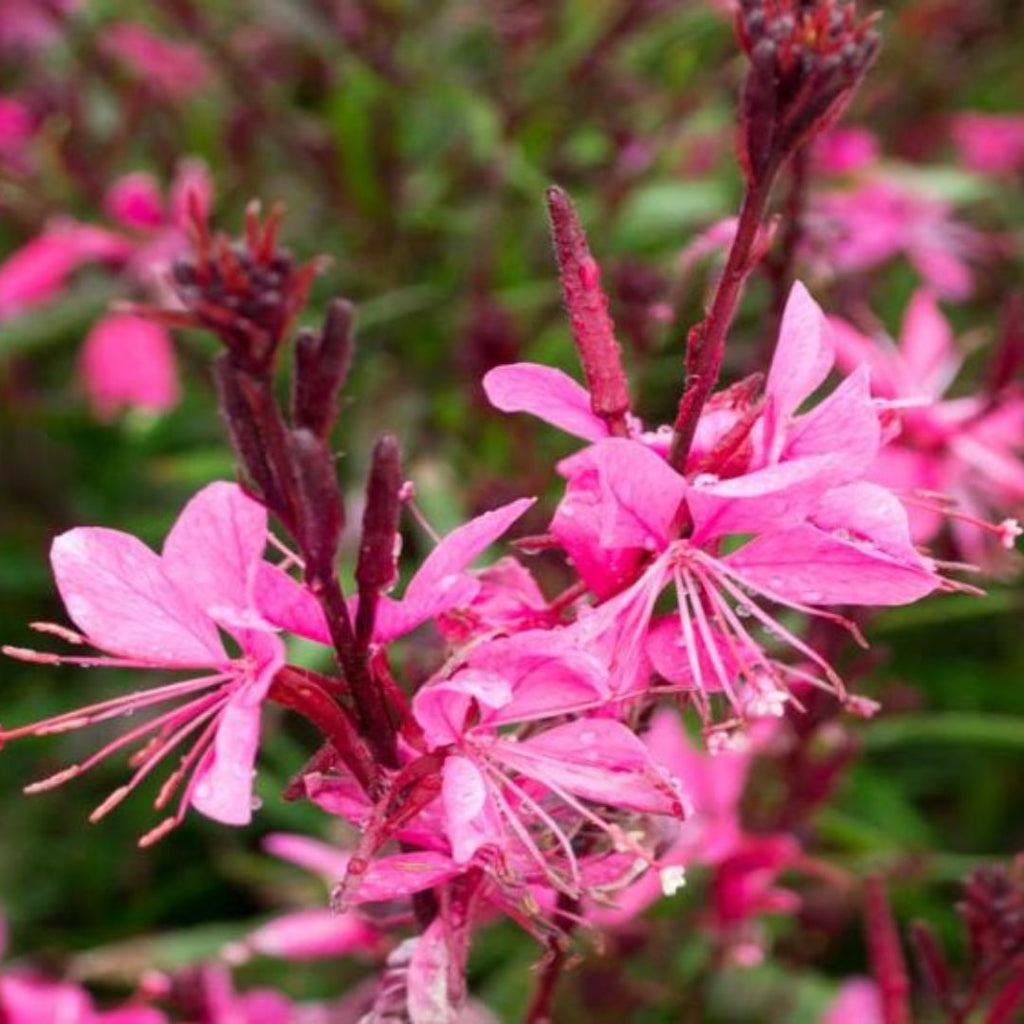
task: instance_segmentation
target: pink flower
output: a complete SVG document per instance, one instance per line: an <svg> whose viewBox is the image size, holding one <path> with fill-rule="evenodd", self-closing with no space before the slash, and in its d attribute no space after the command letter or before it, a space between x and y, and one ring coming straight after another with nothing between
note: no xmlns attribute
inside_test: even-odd
<svg viewBox="0 0 1024 1024"><path fill-rule="evenodd" d="M533 499L520 499L481 515L454 530L441 540L425 559L409 582L400 601L381 596L374 627L374 642L386 643L408 633L428 621L469 604L481 590L481 582L464 571L533 504ZM278 568L266 564L261 570L257 581L259 607L269 621L295 634L330 645L330 634L319 603L309 591Z"/></svg>
<svg viewBox="0 0 1024 1024"><path fill-rule="evenodd" d="M922 543L933 539L948 516L961 550L974 562L987 565L986 537L996 536L1004 547L1012 548L1016 533L1014 519L988 523L1024 511L1024 396L1012 386L997 395L942 399L959 372L962 360L955 347L952 331L931 293L920 289L913 297L904 316L898 345L885 338L869 339L841 320L832 321L839 363L846 367L870 365L874 393L889 403L901 429L895 439L882 449L869 475L899 493L908 508L914 538Z"/></svg>
<svg viewBox="0 0 1024 1024"><path fill-rule="evenodd" d="M27 310L51 301L63 290L70 275L83 264L94 260L117 261L125 259L131 249L126 241L112 232L72 221L53 223L40 235L15 252L0 267L0 323Z"/></svg>
<svg viewBox="0 0 1024 1024"><path fill-rule="evenodd" d="M854 978L845 982L841 987L835 999L830 1005L822 1019L821 1024L885 1024L881 998L875 983L867 978Z"/></svg>
<svg viewBox="0 0 1024 1024"><path fill-rule="evenodd" d="M984 249L984 238L972 229L954 219L951 207L947 202L922 195L890 179L875 175L852 190L827 192L815 198L808 216L809 231L816 258L825 270L859 274L903 254L909 260L926 284L942 297L954 300L966 298L973 291L973 275L969 262L981 255Z"/></svg>
<svg viewBox="0 0 1024 1024"><path fill-rule="evenodd" d="M128 1004L117 1009L102 1012L95 1010L90 995L75 983L48 979L27 971L16 969L0 972L0 1019L6 1024L165 1024L166 1018L161 1012L148 1006ZM0 915L0 955L4 954L6 942L6 924Z"/></svg>
<svg viewBox="0 0 1024 1024"><path fill-rule="evenodd" d="M4 0L0 13L0 50L5 48L33 50L48 44L60 33L61 19L78 6L78 0Z"/></svg>
<svg viewBox="0 0 1024 1024"><path fill-rule="evenodd" d="M657 766L636 736L622 724L607 718L578 718L537 731L538 725L606 703L609 695L601 662L574 646L569 635L558 630L521 633L473 648L460 670L432 681L417 692L412 707L429 749L446 752L442 773L441 802L444 828L456 863L469 864L485 847L499 853L516 849L519 859L530 860L552 888L578 898L582 894L583 872L564 826L567 815L604 832L616 846L631 846L620 827L606 823L588 804L608 805L642 814L683 816L683 801L676 783ZM520 738L498 728L532 722L530 734ZM542 853L535 835L538 829L547 837L548 853Z"/></svg>
<svg viewBox="0 0 1024 1024"><path fill-rule="evenodd" d="M33 119L26 105L15 97L0 96L0 161L7 160L20 165L24 158L24 150L34 131Z"/></svg>
<svg viewBox="0 0 1024 1024"><path fill-rule="evenodd" d="M706 701L708 692L721 690L739 715L781 714L787 670L765 655L744 620L767 629L820 669L832 687L841 690L841 682L819 656L763 607L764 600L800 612L834 618L819 608L829 604L891 605L914 601L941 584L933 566L911 545L903 507L886 489L860 480L877 456L882 435L866 369L858 370L807 413L797 412L828 376L834 359L829 325L805 289L797 284L787 305L760 415L753 419L731 410L732 425L714 430L720 440L709 444L697 463L725 471L678 474L664 462L656 434L617 438L605 436L558 466L569 482L550 529L589 588L606 601L574 627L613 653L620 665L610 668L615 693L628 691L652 625L653 608L665 588L676 590L678 612L669 644L661 643L660 674ZM501 407L522 409L590 436L600 436L595 418L585 419L586 391L540 367L519 366L490 374L486 386ZM745 432L744 444L732 436L738 423ZM543 386L531 391L527 383L532 373ZM720 553L727 539L736 550Z"/></svg>
<svg viewBox="0 0 1024 1024"><path fill-rule="evenodd" d="M982 174L999 175L1011 173L1024 167L1024 115L1001 115L970 112L959 114L953 119L952 136L963 163L969 168Z"/></svg>
<svg viewBox="0 0 1024 1024"><path fill-rule="evenodd" d="M77 644L86 642L104 652L103 656L69 657L5 648L8 655L48 663L141 667L206 674L116 698L37 723L0 732L0 740L67 731L183 698L176 706L131 729L82 762L28 788L31 793L50 788L84 772L108 756L135 743L143 744L130 760L135 774L92 813L93 822L105 814L150 774L163 759L190 739L193 744L163 786L155 804L161 810L187 777L176 811L140 841L145 846L179 823L189 806L226 824L246 824L252 816L254 763L259 736L261 705L277 669L283 664L283 645L253 608L253 586L267 539L266 511L231 484L219 483L206 487L188 503L169 534L159 556L131 535L102 528L77 528L59 536L53 543L51 559L59 591L80 634L59 626L40 626ZM223 628L241 648L238 656L228 654L218 632Z"/></svg>
<svg viewBox="0 0 1024 1024"><path fill-rule="evenodd" d="M818 137L813 144L813 158L816 165L823 173L835 175L846 174L860 171L876 163L881 152L877 138L866 129L855 127L834 128Z"/></svg>
<svg viewBox="0 0 1024 1024"><path fill-rule="evenodd" d="M180 395L172 342L166 329L160 325L133 315L121 314L107 316L96 324L87 336L80 354L82 379L92 406L98 418L109 419L125 406L156 413L163 412L176 404Z"/></svg>
<svg viewBox="0 0 1024 1024"><path fill-rule="evenodd" d="M135 75L154 91L171 98L182 98L195 94L207 86L212 76L210 68L202 51L192 44L164 39L154 34L138 23L121 22L105 28L102 43L105 50L125 63Z"/></svg>
<svg viewBox="0 0 1024 1024"><path fill-rule="evenodd" d="M185 249L189 198L201 212L209 207L213 190L203 164L186 160L181 166L165 201L155 180L147 174L129 174L115 181L104 200L109 216L128 232L124 234L71 221L54 223L0 264L0 322L58 299L72 273L88 262L99 261L119 266L130 280L147 288L161 304L170 299L170 263ZM177 371L167 331L132 316L115 315L103 319L88 336L80 361L85 391L100 418L110 418L121 406L137 406L155 413L172 407L178 399ZM129 348L135 358L123 358Z"/></svg>

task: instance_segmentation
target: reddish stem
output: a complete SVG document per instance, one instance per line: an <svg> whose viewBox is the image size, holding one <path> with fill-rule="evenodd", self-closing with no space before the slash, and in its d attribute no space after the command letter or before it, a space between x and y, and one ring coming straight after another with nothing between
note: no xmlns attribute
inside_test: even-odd
<svg viewBox="0 0 1024 1024"><path fill-rule="evenodd" d="M883 880L876 875L866 881L866 926L869 951L873 974L880 990L884 1024L906 1024L910 1021L909 1006L909 983L898 933L888 902Z"/></svg>
<svg viewBox="0 0 1024 1024"><path fill-rule="evenodd" d="M686 383L673 427L673 437L668 458L669 464L679 472L684 471L701 412L718 379L724 355L726 335L732 322L743 286L753 267L752 255L770 194L773 177L769 175L747 184L736 232L707 317L689 331L686 361Z"/></svg>

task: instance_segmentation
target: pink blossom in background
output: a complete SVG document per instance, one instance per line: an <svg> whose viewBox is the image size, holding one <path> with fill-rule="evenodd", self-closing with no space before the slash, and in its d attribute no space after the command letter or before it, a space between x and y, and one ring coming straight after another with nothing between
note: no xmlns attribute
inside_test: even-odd
<svg viewBox="0 0 1024 1024"><path fill-rule="evenodd" d="M34 121L26 104L14 96L0 96L0 165L5 160L20 164L24 158L24 150L35 129Z"/></svg>
<svg viewBox="0 0 1024 1024"><path fill-rule="evenodd" d="M881 998L876 984L868 978L854 978L844 983L835 999L822 1018L821 1024L884 1024L885 1020Z"/></svg>
<svg viewBox="0 0 1024 1024"><path fill-rule="evenodd" d="M125 239L105 229L70 221L60 221L50 225L36 238L17 250L0 267L0 322L56 299L65 287L71 274L84 264L95 260L117 262L126 259L131 247Z"/></svg>
<svg viewBox="0 0 1024 1024"><path fill-rule="evenodd" d="M202 216L212 203L212 184L202 162L186 160L181 163L166 196L153 176L140 172L128 174L116 180L105 195L105 213L119 227L115 230L69 221L55 222L0 264L0 323L34 308L58 301L74 272L86 264L98 261L118 269L125 282L144 289L152 300L171 306L170 267L174 259L186 250L189 201ZM163 412L178 401L177 371L170 337L163 328L145 324L140 318L117 315L102 319L88 335L79 360L85 392L96 415L108 419L121 407L138 407L150 412Z"/></svg>
<svg viewBox="0 0 1024 1024"><path fill-rule="evenodd" d="M906 502L915 541L932 541L948 517L961 552L975 564L993 567L991 538L996 536L1004 548L1012 547L1015 536L1013 518L1024 514L1024 392L1014 385L995 395L980 394L951 399L944 396L960 370L962 358L955 346L953 332L931 293L920 289L912 298L903 318L898 345L885 337L867 338L842 320L832 319L839 365L847 369L863 365L871 366L872 392L892 405L889 415L897 418L899 434L882 449L870 477L893 489Z"/></svg>
<svg viewBox="0 0 1024 1024"><path fill-rule="evenodd" d="M35 50L52 42L60 34L62 19L79 7L79 0L4 0L0 7L0 49L7 48L26 50Z"/></svg>
<svg viewBox="0 0 1024 1024"><path fill-rule="evenodd" d="M832 190L813 197L807 220L809 238L814 259L825 274L834 271L854 273L864 272L900 255L908 259L925 283L940 296L952 300L965 299L974 288L972 263L985 253L985 240L981 234L955 219L951 203L922 195L892 180L874 176L850 190Z"/></svg>
<svg viewBox="0 0 1024 1024"><path fill-rule="evenodd" d="M834 128L814 141L812 152L813 161L817 169L826 174L836 175L854 173L876 164L880 156L880 145L875 135L866 129L855 127Z"/></svg>
<svg viewBox="0 0 1024 1024"><path fill-rule="evenodd" d="M104 29L102 43L104 50L119 59L148 87L170 98L178 99L193 95L208 85L212 75L208 62L200 49L186 42L168 40L155 34L140 24L129 22L120 22Z"/></svg>
<svg viewBox="0 0 1024 1024"><path fill-rule="evenodd" d="M29 788L34 793L65 782L126 747L138 744L145 754L134 761L132 778L91 814L94 821L112 809L165 759L189 741L192 745L163 786L155 805L162 810L184 783L176 811L142 839L143 845L156 840L181 821L189 806L224 824L245 825L252 817L254 765L259 738L261 706L274 675L283 662L284 647L272 628L254 610L252 600L255 577L267 540L267 511L230 483L208 485L187 504L168 535L160 556L131 535L103 528L77 528L55 538L50 556L58 589L81 635L61 627L42 627L75 643L89 643L104 656L61 656L4 648L6 654L52 664L106 665L193 673L189 679L137 692L24 727L0 731L0 740L75 729L177 700L174 708L131 728L90 757ZM241 653L233 658L225 649L219 631L230 633Z"/></svg>
<svg viewBox="0 0 1024 1024"><path fill-rule="evenodd" d="M969 112L955 116L952 125L952 137L963 163L970 169L984 174L997 175L1007 174L1024 168L1024 116L1017 114L988 114Z"/></svg>
<svg viewBox="0 0 1024 1024"><path fill-rule="evenodd" d="M86 392L93 410L100 419L109 419L123 407L136 408L153 413L163 412L175 405L179 398L179 387L172 341L166 329L160 325L133 315L118 314L104 317L89 331L80 353L80 372Z"/></svg>

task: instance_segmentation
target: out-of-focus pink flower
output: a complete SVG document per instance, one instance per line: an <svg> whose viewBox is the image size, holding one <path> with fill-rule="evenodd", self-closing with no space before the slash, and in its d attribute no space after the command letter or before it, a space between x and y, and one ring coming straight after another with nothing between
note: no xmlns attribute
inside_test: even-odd
<svg viewBox="0 0 1024 1024"><path fill-rule="evenodd" d="M55 299L66 284L71 273L82 265L93 260L118 261L126 259L132 248L125 239L105 229L70 221L64 221L51 224L42 234L19 249L0 266L0 322Z"/></svg>
<svg viewBox="0 0 1024 1024"><path fill-rule="evenodd" d="M102 44L105 50L125 63L138 78L155 91L171 98L182 98L195 94L209 83L212 76L210 67L201 50L192 44L161 38L140 24L129 22L121 22L104 29Z"/></svg>
<svg viewBox="0 0 1024 1024"><path fill-rule="evenodd" d="M845 982L841 987L835 999L825 1012L820 1024L885 1024L881 998L875 983L867 978L854 978Z"/></svg>
<svg viewBox="0 0 1024 1024"><path fill-rule="evenodd" d="M27 970L0 971L0 1019L6 1024L165 1024L166 1018L159 1010L140 1004L131 1004L107 1011L96 1011L89 994L75 983L48 979ZM4 953L6 945L6 922L0 914L0 957Z"/></svg>
<svg viewBox="0 0 1024 1024"><path fill-rule="evenodd" d="M121 314L107 316L96 324L88 334L80 354L82 380L92 407L99 418L107 419L113 416L123 407L133 407L157 414L174 406L180 396L172 342L165 327L133 315Z"/></svg>
<svg viewBox="0 0 1024 1024"><path fill-rule="evenodd" d="M959 372L962 360L955 346L952 330L929 291L921 290L914 295L904 315L898 346L886 338L869 339L841 320L832 320L839 364L844 367L871 366L873 392L892 406L890 415L899 417L900 433L882 449L870 476L896 491L906 502L915 541L931 541L948 515L962 553L977 564L988 565L987 536L996 535L1004 548L1012 548L1015 537L1014 522L1003 517L1024 514L1024 394L1012 386L998 394L942 399ZM1003 521L989 526L989 520Z"/></svg>
<svg viewBox="0 0 1024 1024"><path fill-rule="evenodd" d="M275 917L250 934L243 942L230 945L224 955L234 962L244 960L253 952L294 960L307 960L378 950L381 944L381 934L355 911L337 912L325 906L296 911ZM268 851L321 875L329 885L334 885L344 875L349 859L336 848L304 836L281 834L272 834L263 842Z"/></svg>
<svg viewBox="0 0 1024 1024"><path fill-rule="evenodd" d="M0 6L0 49L7 48L33 50L49 44L59 33L61 28L61 18L72 12L79 4L79 0L5 0Z"/></svg>
<svg viewBox="0 0 1024 1024"><path fill-rule="evenodd" d="M969 262L985 252L985 238L966 225L955 220L951 206L946 202L919 194L893 181L875 176L851 190L831 191L814 197L807 219L809 237L814 254L825 271L863 272L902 254L910 261L926 284L942 297L956 300L966 298L973 289L973 274Z"/></svg>
<svg viewBox="0 0 1024 1024"><path fill-rule="evenodd" d="M879 159L880 149L877 138L868 130L855 127L834 128L820 136L814 141L812 153L814 164L822 173L835 175L846 174L862 170L874 164Z"/></svg>
<svg viewBox="0 0 1024 1024"><path fill-rule="evenodd" d="M16 97L0 96L0 161L5 159L17 163L23 160L23 150L33 133L35 128L33 119L26 105Z"/></svg>
<svg viewBox="0 0 1024 1024"><path fill-rule="evenodd" d="M958 115L953 119L952 137L963 163L969 168L982 174L997 175L1011 173L1024 167L1024 116L987 114L971 112Z"/></svg>
<svg viewBox="0 0 1024 1024"><path fill-rule="evenodd" d="M27 788L30 793L49 789L81 774L108 756L133 744L142 744L129 782L115 791L90 816L95 821L119 803L168 756L190 740L191 746L162 788L155 805L162 810L185 782L176 811L139 841L144 845L156 840L181 821L189 806L222 823L240 825L251 820L261 707L274 675L284 661L284 647L270 626L255 613L252 603L254 580L267 540L266 511L234 485L220 482L203 489L187 504L168 536L160 556L131 535L103 528L77 528L60 535L53 543L51 559L59 591L81 635L58 625L42 629L105 652L105 656L65 657L4 647L8 655L49 664L107 665L205 674L113 699L20 728L0 731L0 740L71 730L184 698L170 710L132 728L83 761ZM219 634L223 628L241 649L238 657L228 654Z"/></svg>

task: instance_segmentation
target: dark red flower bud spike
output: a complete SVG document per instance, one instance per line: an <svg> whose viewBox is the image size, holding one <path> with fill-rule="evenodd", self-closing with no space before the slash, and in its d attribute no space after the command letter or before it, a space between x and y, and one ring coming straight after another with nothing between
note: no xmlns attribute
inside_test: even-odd
<svg viewBox="0 0 1024 1024"><path fill-rule="evenodd" d="M570 320L574 344L579 354L591 400L593 412L607 423L610 434L627 436L630 403L627 378L622 365L621 351L608 310L608 299L600 283L600 268L591 254L582 225L567 192L553 185L547 192L547 202L565 304Z"/></svg>

